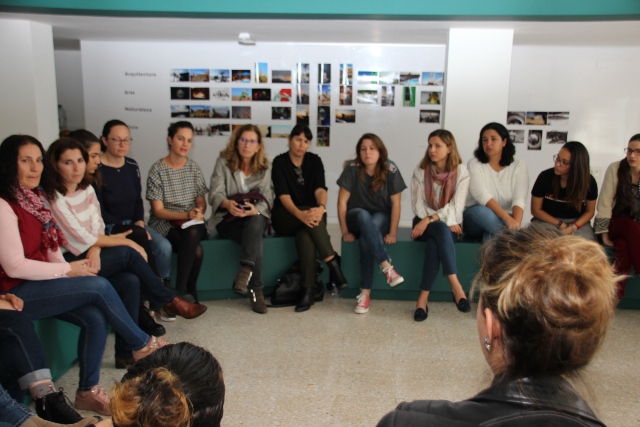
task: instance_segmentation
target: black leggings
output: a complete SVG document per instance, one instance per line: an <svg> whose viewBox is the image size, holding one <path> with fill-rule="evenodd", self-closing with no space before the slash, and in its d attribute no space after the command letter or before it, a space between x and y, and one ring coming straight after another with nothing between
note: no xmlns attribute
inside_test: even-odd
<svg viewBox="0 0 640 427"><path fill-rule="evenodd" d="M141 246L145 251L147 255L147 262L156 276L159 276L149 237L146 230L142 227L135 225L114 225L110 234L117 234L132 230L132 232L126 237Z"/></svg>
<svg viewBox="0 0 640 427"><path fill-rule="evenodd" d="M171 243L173 250L178 256L178 260L176 286L177 293L191 293L197 301L197 282L201 267L203 258L203 249L199 242L207 237L207 232L206 227L202 224L198 224L184 229L175 226L171 228L166 237Z"/></svg>

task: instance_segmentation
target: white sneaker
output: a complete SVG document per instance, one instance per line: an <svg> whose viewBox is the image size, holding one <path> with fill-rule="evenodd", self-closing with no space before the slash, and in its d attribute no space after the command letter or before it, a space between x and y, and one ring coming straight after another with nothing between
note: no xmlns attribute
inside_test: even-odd
<svg viewBox="0 0 640 427"><path fill-rule="evenodd" d="M399 274L397 272L392 265L388 265L390 266L382 270L382 272L385 276L388 284L392 287L396 286L404 282L404 278Z"/></svg>
<svg viewBox="0 0 640 427"><path fill-rule="evenodd" d="M370 296L362 293L357 296L357 303L354 309L354 312L358 314L364 314L368 312L369 310L370 300Z"/></svg>
<svg viewBox="0 0 640 427"><path fill-rule="evenodd" d="M168 322L172 322L176 320L176 316L167 314L167 312L162 308L161 308L156 311L156 315L161 321Z"/></svg>

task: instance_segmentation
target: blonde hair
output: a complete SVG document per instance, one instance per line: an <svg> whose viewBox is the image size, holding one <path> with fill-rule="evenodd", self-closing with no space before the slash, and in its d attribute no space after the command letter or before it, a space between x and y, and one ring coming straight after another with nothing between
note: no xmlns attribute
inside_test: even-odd
<svg viewBox="0 0 640 427"><path fill-rule="evenodd" d="M453 135L450 131L443 129L437 129L429 134L428 139L429 140L433 137L439 137L446 146L451 148L451 152L448 154L445 169L446 172L450 172L456 170L458 166L463 162L457 148L457 144ZM420 168L424 170L433 163L430 158L429 153L429 148L427 149L424 156L420 163Z"/></svg>
<svg viewBox="0 0 640 427"><path fill-rule="evenodd" d="M237 128L233 133L225 149L220 152L220 157L227 160L227 165L232 173L240 169L242 162L237 149L239 140L244 132L248 131L252 131L256 133L258 137L259 148L251 160L252 174L256 174L268 169L268 160L265 153L264 145L262 135L258 127L251 124L247 124Z"/></svg>

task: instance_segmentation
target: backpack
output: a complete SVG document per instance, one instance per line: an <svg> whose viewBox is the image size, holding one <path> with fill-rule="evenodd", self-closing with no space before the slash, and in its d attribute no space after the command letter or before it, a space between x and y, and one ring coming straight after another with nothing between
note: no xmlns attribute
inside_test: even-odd
<svg viewBox="0 0 640 427"><path fill-rule="evenodd" d="M296 261L278 281L276 286L270 297L270 307L284 307L296 305L302 296L304 291L301 285L301 275L298 261ZM314 295L315 302L322 301L324 297L324 286L319 276L323 272L323 267L320 261L316 259L317 267L317 272Z"/></svg>

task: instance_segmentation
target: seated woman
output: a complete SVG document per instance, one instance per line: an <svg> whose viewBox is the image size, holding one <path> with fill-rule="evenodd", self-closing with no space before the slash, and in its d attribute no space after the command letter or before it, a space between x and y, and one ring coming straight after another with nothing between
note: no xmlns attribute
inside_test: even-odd
<svg viewBox="0 0 640 427"><path fill-rule="evenodd" d="M338 203L338 217L344 242L353 242L359 236L360 260L362 279L361 292L357 297L357 302L354 311L360 315L369 311L371 289L373 285L373 274L374 264L378 264L390 287L398 285L405 280L393 267L384 245L396 243L401 207L401 193L406 187L400 172L395 164L388 159L387 150L382 140L376 135L367 133L360 138L356 146L356 158L345 162L345 167L337 182L339 186Z"/></svg>
<svg viewBox="0 0 640 427"><path fill-rule="evenodd" d="M469 184L469 174L460 157L454 137L448 130L439 129L431 133L428 138L428 146L424 157L414 171L411 184L412 207L415 215L413 222L412 238L426 243L422 277L420 284L421 291L416 306L414 321L424 321L428 316L428 298L441 264L451 286L454 300L459 311L470 312L470 306L457 275L456 256L454 243L462 233L461 222Z"/></svg>
<svg viewBox="0 0 640 427"><path fill-rule="evenodd" d="M589 154L584 145L576 141L571 141L564 144L558 154L554 156L554 168L548 169L540 173L532 189L531 210L533 221L540 222L547 226L554 226L565 234L575 234L593 240L595 236L590 222L595 213L598 190L596 180L590 175Z"/></svg>
<svg viewBox="0 0 640 427"><path fill-rule="evenodd" d="M278 234L295 236L297 253L299 259L302 284L305 291L295 309L296 313L306 311L314 304L314 289L316 278L316 253L327 263L330 270L331 280L339 290L348 286L340 267L340 258L332 247L326 226L326 213L327 191L323 164L320 156L307 152L313 136L307 125L295 125L289 137L289 151L274 158L272 169L272 179L276 197L272 217L273 227Z"/></svg>
<svg viewBox="0 0 640 427"><path fill-rule="evenodd" d="M425 425L558 426L604 426L567 380L578 377L582 369L587 366L602 343L614 308L613 302L617 279L600 245L578 236L566 236L555 230L532 224L523 230L508 229L482 247L480 270L473 285L479 296L477 315L478 336L482 352L494 375L491 386L470 399L459 402L432 400L402 403L379 422L378 427Z"/></svg>
<svg viewBox="0 0 640 427"><path fill-rule="evenodd" d="M219 363L209 351L187 342L181 342L161 349L150 356L132 366L115 387L111 404L113 424L119 427L219 427L222 419L225 394L225 388L222 369Z"/></svg>
<svg viewBox="0 0 640 427"><path fill-rule="evenodd" d="M468 166L470 177L469 194L463 216L464 233L474 237L482 238L483 242L488 241L504 228L519 228L522 222L527 194L529 190L529 177L526 163L514 157L515 147L507 130L504 126L498 123L490 123L481 128L478 146L474 152L475 157L468 162Z"/></svg>
<svg viewBox="0 0 640 427"><path fill-rule="evenodd" d="M80 367L80 378L75 403L76 409L93 410L103 414L109 414L108 397L99 384L100 366L105 346L108 322L122 337L136 360L146 356L165 344L163 340L146 334L134 323L111 284L104 278L95 276L99 271L85 259L66 263L58 246L68 244L47 206L46 196L54 196L53 187L45 180L40 183L44 165L44 149L38 140L28 135L12 135L5 139L0 146L0 293L6 293L10 291L24 301L23 311L31 320L53 317L78 325L81 329L78 345L78 359Z"/></svg>
<svg viewBox="0 0 640 427"><path fill-rule="evenodd" d="M603 243L614 248L616 270L619 274L628 275L633 267L636 274L640 274L640 133L632 136L625 151L627 157L620 161L612 163L606 170L601 193L597 205L598 211L595 223L595 233L601 236ZM618 283L617 297L621 299L624 295L628 278L626 277Z"/></svg>

